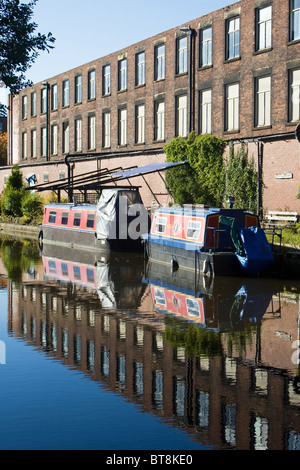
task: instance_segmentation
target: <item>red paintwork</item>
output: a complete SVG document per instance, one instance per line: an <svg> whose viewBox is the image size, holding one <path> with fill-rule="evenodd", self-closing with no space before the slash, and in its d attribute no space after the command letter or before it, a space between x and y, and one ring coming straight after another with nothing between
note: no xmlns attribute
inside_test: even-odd
<svg viewBox="0 0 300 470"><path fill-rule="evenodd" d="M77 230L82 230L90 232L94 232L96 225L96 209L83 208L79 206L73 206L69 208L65 206L64 207L50 206L46 206L44 212L43 225L50 227L54 227L61 228ZM94 214L94 227L87 227L87 222L88 214ZM75 214L81 213L80 226L73 226L74 218ZM49 223L49 218L50 212L56 212L56 219L55 223ZM65 226L62 223L62 217L63 213L69 213L68 222Z"/></svg>

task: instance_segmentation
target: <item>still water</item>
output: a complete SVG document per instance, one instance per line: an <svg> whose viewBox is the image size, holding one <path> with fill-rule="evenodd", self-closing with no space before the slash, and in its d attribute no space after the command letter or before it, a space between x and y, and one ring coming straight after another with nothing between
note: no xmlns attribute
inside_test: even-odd
<svg viewBox="0 0 300 470"><path fill-rule="evenodd" d="M1 238L0 250L0 450L17 449L182 450L263 450L300 449L299 321L299 304L300 282L293 280L239 279L207 279L177 272L172 274L170 268L144 262L143 255L126 254L95 258L93 254L45 246L41 254L35 242Z"/></svg>

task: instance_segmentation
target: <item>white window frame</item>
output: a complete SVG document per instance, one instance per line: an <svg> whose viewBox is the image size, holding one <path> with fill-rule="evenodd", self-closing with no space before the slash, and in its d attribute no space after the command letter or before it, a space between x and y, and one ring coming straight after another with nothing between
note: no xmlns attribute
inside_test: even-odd
<svg viewBox="0 0 300 470"><path fill-rule="evenodd" d="M127 58L125 58L118 61L118 90L121 91L125 91L127 88Z"/></svg>
<svg viewBox="0 0 300 470"><path fill-rule="evenodd" d="M165 57L166 51L165 44L162 44L155 46L155 80L161 80L165 79Z"/></svg>
<svg viewBox="0 0 300 470"><path fill-rule="evenodd" d="M96 148L96 118L94 115L88 117L88 149L91 150L95 150Z"/></svg>
<svg viewBox="0 0 300 470"><path fill-rule="evenodd" d="M88 73L88 100L92 100L96 98L96 71L94 70L90 70Z"/></svg>
<svg viewBox="0 0 300 470"><path fill-rule="evenodd" d="M75 78L75 104L79 104L82 103L82 77L81 75L77 75Z"/></svg>
<svg viewBox="0 0 300 470"><path fill-rule="evenodd" d="M290 72L291 74L291 84L290 88L291 104L290 109L291 107L291 120L292 122L296 122L300 120L300 69L295 69Z"/></svg>
<svg viewBox="0 0 300 470"><path fill-rule="evenodd" d="M234 84L228 85L226 87L226 131L230 132L231 131L238 131L239 129L239 86L238 82Z"/></svg>
<svg viewBox="0 0 300 470"><path fill-rule="evenodd" d="M145 104L136 106L136 143L145 143Z"/></svg>
<svg viewBox="0 0 300 470"><path fill-rule="evenodd" d="M31 116L34 117L37 115L37 96L35 91L31 93Z"/></svg>
<svg viewBox="0 0 300 470"><path fill-rule="evenodd" d="M41 130L41 156L44 157L47 155L47 131L46 127L42 127Z"/></svg>
<svg viewBox="0 0 300 470"><path fill-rule="evenodd" d="M82 119L80 118L75 120L75 151L77 152L81 152L82 150Z"/></svg>
<svg viewBox="0 0 300 470"><path fill-rule="evenodd" d="M239 16L237 17L231 18L227 20L227 60L234 59L240 57L240 18Z"/></svg>
<svg viewBox="0 0 300 470"><path fill-rule="evenodd" d="M257 90L257 120L256 125L257 127L270 126L271 124L271 77L269 76L257 78L257 86L256 84Z"/></svg>
<svg viewBox="0 0 300 470"><path fill-rule="evenodd" d="M136 86L141 86L145 85L145 69L146 65L145 60L145 51L141 52L136 54Z"/></svg>
<svg viewBox="0 0 300 470"><path fill-rule="evenodd" d="M70 105L69 92L69 80L67 79L63 81L63 107L68 107Z"/></svg>
<svg viewBox="0 0 300 470"><path fill-rule="evenodd" d="M159 101L155 103L155 115L156 113L155 120L155 140L160 141L164 141L165 137L165 102L163 101Z"/></svg>
<svg viewBox="0 0 300 470"><path fill-rule="evenodd" d="M200 93L200 106L201 112L200 127L201 125L200 133L203 134L211 134L212 130L212 92L211 88L206 90L202 90Z"/></svg>
<svg viewBox="0 0 300 470"><path fill-rule="evenodd" d="M55 124L51 126L51 154L53 155L57 155L58 153L58 126L59 125Z"/></svg>
<svg viewBox="0 0 300 470"><path fill-rule="evenodd" d="M36 129L32 129L31 132L31 158L37 158L37 134Z"/></svg>
<svg viewBox="0 0 300 470"><path fill-rule="evenodd" d="M187 137L188 133L188 118L187 120L188 114L188 102L187 95L181 95L177 97L177 136L183 137L183 138Z"/></svg>
<svg viewBox="0 0 300 470"><path fill-rule="evenodd" d="M272 45L272 5L266 5L266 6L259 8L257 12L257 50L259 51L270 48Z"/></svg>
<svg viewBox="0 0 300 470"><path fill-rule="evenodd" d="M58 88L57 84L53 84L51 88L51 110L54 111L58 109Z"/></svg>
<svg viewBox="0 0 300 470"><path fill-rule="evenodd" d="M68 154L70 150L70 129L69 122L65 121L67 122L63 122L63 152L64 154Z"/></svg>
<svg viewBox="0 0 300 470"><path fill-rule="evenodd" d="M177 69L177 74L180 74L187 73L188 69L188 38L189 37L186 36L179 38L177 40L177 65L176 63Z"/></svg>
<svg viewBox="0 0 300 470"><path fill-rule="evenodd" d="M110 148L111 146L111 113L109 112L104 112L103 115L103 147L106 148Z"/></svg>
<svg viewBox="0 0 300 470"><path fill-rule="evenodd" d="M110 64L106 64L108 65L103 66L103 95L109 95L111 92L111 68Z"/></svg>
<svg viewBox="0 0 300 470"><path fill-rule="evenodd" d="M123 108L119 110L119 144L120 146L124 146L127 145L127 108Z"/></svg>
<svg viewBox="0 0 300 470"><path fill-rule="evenodd" d="M211 66L212 64L212 43L213 39L212 32L212 27L210 26L201 30L201 50L200 63L201 67Z"/></svg>

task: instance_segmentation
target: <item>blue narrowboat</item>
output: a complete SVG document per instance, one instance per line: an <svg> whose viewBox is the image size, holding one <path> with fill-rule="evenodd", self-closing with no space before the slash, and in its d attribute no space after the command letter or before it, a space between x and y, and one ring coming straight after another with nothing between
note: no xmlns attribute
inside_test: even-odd
<svg viewBox="0 0 300 470"><path fill-rule="evenodd" d="M168 263L174 268L192 269L207 275L226 275L257 274L271 266L274 260L271 248L260 225L258 216L244 210L234 209L211 208L186 206L182 207L173 206L159 208L153 212L150 232L144 235L144 241L149 259L163 263Z"/></svg>

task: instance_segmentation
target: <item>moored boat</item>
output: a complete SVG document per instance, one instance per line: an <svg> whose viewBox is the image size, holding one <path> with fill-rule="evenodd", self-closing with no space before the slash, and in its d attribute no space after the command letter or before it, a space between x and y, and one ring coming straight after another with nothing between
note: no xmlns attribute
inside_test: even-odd
<svg viewBox="0 0 300 470"><path fill-rule="evenodd" d="M144 235L147 253L149 259L169 264L174 268L190 269L208 275L224 275L257 274L268 268L274 261L272 251L264 232L260 227L258 216L247 211L236 209L216 209L197 206L193 208L189 206L179 207L178 206L160 208L154 211L152 219L151 229L149 233Z"/></svg>
<svg viewBox="0 0 300 470"><path fill-rule="evenodd" d="M41 247L44 243L61 245L69 247L79 247L92 250L111 251L142 251L142 234L148 230L148 214L139 194L138 188L119 188L103 188L98 204L55 203L45 206L43 221L39 233L39 240Z"/></svg>

